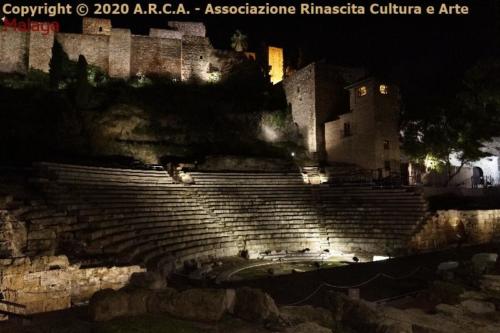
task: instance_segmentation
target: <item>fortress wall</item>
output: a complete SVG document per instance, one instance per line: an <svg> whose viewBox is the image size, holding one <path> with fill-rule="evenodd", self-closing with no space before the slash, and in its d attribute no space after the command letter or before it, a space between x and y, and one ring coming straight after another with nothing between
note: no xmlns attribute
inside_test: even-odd
<svg viewBox="0 0 500 333"><path fill-rule="evenodd" d="M193 78L197 78L208 82L209 76L208 74L210 63L209 59L213 51L213 49L208 38L193 36L184 36L182 42L182 80L184 81Z"/></svg>
<svg viewBox="0 0 500 333"><path fill-rule="evenodd" d="M0 30L0 72L13 73L13 72L22 73L27 73L28 57L28 41L29 37L28 33L9 30Z"/></svg>
<svg viewBox="0 0 500 333"><path fill-rule="evenodd" d="M52 49L54 41L54 33L52 32L45 34L34 32L29 33L29 68L32 69L40 70L44 72L49 72L49 66L52 55Z"/></svg>
<svg viewBox="0 0 500 333"><path fill-rule="evenodd" d="M54 39L58 41L72 61L77 61L80 55L84 56L89 64L99 67L113 77L126 78L141 73L147 74L168 75L185 81L195 77L207 82L209 78L210 61L217 63L218 57L214 54L214 50L209 40L205 35L205 25L196 23L174 23L172 27L179 30L157 29L150 29L150 36L132 36L129 29L112 29L110 20L90 19L84 19L83 28L84 34L62 33L44 35L37 33L30 34L12 31L0 31L0 72L14 73L12 72L27 73L28 67L48 72Z"/></svg>
<svg viewBox="0 0 500 333"><path fill-rule="evenodd" d="M188 22L172 21L168 23L168 26L179 31L184 35L200 37L206 37L206 28L204 24L200 22Z"/></svg>
<svg viewBox="0 0 500 333"><path fill-rule="evenodd" d="M94 18L84 17L83 20L82 24L83 28L83 34L104 35L110 35L112 30L112 24L110 19L104 19Z"/></svg>
<svg viewBox="0 0 500 333"><path fill-rule="evenodd" d="M151 28L149 32L149 37L159 38L177 39L181 40L183 36L183 33L179 31L174 30L160 29Z"/></svg>
<svg viewBox="0 0 500 333"><path fill-rule="evenodd" d="M66 33L60 33L56 35L57 41L61 44L64 50L72 61L78 61L79 55L83 55L89 64L97 66L106 72L109 70L109 47L110 37L108 36L74 34Z"/></svg>
<svg viewBox="0 0 500 333"><path fill-rule="evenodd" d="M181 41L174 39L154 38L146 36L132 36L131 57L131 75L137 75L138 73L149 74L170 75L174 78L180 78L181 74Z"/></svg>
<svg viewBox="0 0 500 333"><path fill-rule="evenodd" d="M113 29L110 36L109 43L110 56L109 57L109 74L111 77L126 78L130 77L131 61L131 34L130 30L126 29Z"/></svg>

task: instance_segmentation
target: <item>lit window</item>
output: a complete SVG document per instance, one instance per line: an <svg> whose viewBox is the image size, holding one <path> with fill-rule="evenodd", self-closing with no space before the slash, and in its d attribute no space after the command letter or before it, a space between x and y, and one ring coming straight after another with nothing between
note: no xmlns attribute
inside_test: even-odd
<svg viewBox="0 0 500 333"><path fill-rule="evenodd" d="M390 149L389 142L390 141L386 140L384 142L384 150L388 150Z"/></svg>
<svg viewBox="0 0 500 333"><path fill-rule="evenodd" d="M379 90L382 95L387 95L389 93L389 89L387 85L383 84L382 84L379 86Z"/></svg>
<svg viewBox="0 0 500 333"><path fill-rule="evenodd" d="M367 88L366 86L362 86L357 89L358 96L365 96L367 93Z"/></svg>
<svg viewBox="0 0 500 333"><path fill-rule="evenodd" d="M344 137L348 137L352 135L351 132L351 130L350 123L344 123L344 130L343 135Z"/></svg>

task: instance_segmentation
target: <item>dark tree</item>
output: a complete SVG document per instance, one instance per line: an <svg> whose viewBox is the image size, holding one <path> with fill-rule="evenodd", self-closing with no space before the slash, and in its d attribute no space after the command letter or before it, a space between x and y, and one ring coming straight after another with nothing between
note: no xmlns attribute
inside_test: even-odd
<svg viewBox="0 0 500 333"><path fill-rule="evenodd" d="M78 60L77 67L76 89L75 94L75 102L76 106L80 109L84 109L88 106L91 90L91 86L88 79L88 64L84 56L80 55Z"/></svg>
<svg viewBox="0 0 500 333"><path fill-rule="evenodd" d="M61 81L63 80L65 63L69 61L67 54L64 51L60 43L55 39L52 49L52 56L49 65L49 70L50 84L51 88L56 89L58 88Z"/></svg>
<svg viewBox="0 0 500 333"><path fill-rule="evenodd" d="M426 158L433 160L435 168L448 172L449 180L459 173L462 167L466 164L486 156L483 144L496 136L500 136L500 59L496 58L479 61L474 67L467 71L460 86L454 94L435 95L431 98L423 98L427 103L416 106L407 107L403 115L403 148L408 155L415 160L422 161ZM450 154L455 154L460 161L460 165L457 169L451 167Z"/></svg>

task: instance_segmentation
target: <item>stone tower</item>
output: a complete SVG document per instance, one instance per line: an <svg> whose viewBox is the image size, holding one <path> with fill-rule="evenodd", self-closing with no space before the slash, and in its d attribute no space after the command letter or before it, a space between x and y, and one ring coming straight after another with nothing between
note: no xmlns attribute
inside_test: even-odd
<svg viewBox="0 0 500 333"><path fill-rule="evenodd" d="M321 160L326 159L324 124L329 121L334 120L340 114L346 112L349 108L349 104L347 93L343 88L348 84L354 82L364 76L364 71L360 69L352 69L329 65L324 62L315 62L295 72L284 80L283 84L288 104L291 108L294 121L297 125L301 133L304 140L304 144L311 157Z"/></svg>
<svg viewBox="0 0 500 333"><path fill-rule="evenodd" d="M284 88L294 121L297 125L303 137L305 146L310 155L319 162L354 164L364 169L377 170L383 174L393 171L399 172L399 162L400 158L398 125L399 105L399 93L397 87L374 78L366 78L364 70L334 66L318 61L309 65L294 73L284 81Z"/></svg>

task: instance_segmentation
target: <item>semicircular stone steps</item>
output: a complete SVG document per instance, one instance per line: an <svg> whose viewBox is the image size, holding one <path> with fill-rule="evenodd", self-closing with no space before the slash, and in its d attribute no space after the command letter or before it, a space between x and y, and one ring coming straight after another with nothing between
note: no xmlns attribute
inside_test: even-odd
<svg viewBox="0 0 500 333"><path fill-rule="evenodd" d="M137 263L146 266L151 264L151 259L166 257L180 262L198 252L206 256L235 255L236 249L232 240L220 223L207 214L198 202L184 186L176 184L166 172L150 170L136 170L86 167L48 163L42 163L42 174L48 177L39 183L49 202L58 207L65 207L76 216L77 222L64 226L54 221L37 219L30 221L34 228L42 228L52 227L61 234L68 234L85 244L84 252L87 256L108 257L121 264Z"/></svg>
<svg viewBox="0 0 500 333"><path fill-rule="evenodd" d="M29 208L19 208L20 216L29 223L29 253L64 253L75 259L106 260L119 264L137 263L148 267L159 268L193 258L231 256L245 249L254 254L277 251L295 253L308 249L313 253L329 249L383 253L390 247L403 247L426 214L427 204L420 194L408 188L337 187L324 185L312 186L304 183L302 176L299 172L190 172L193 184L177 184L165 171L110 168L39 162L37 175L33 180L42 195L42 200L33 203Z"/></svg>

